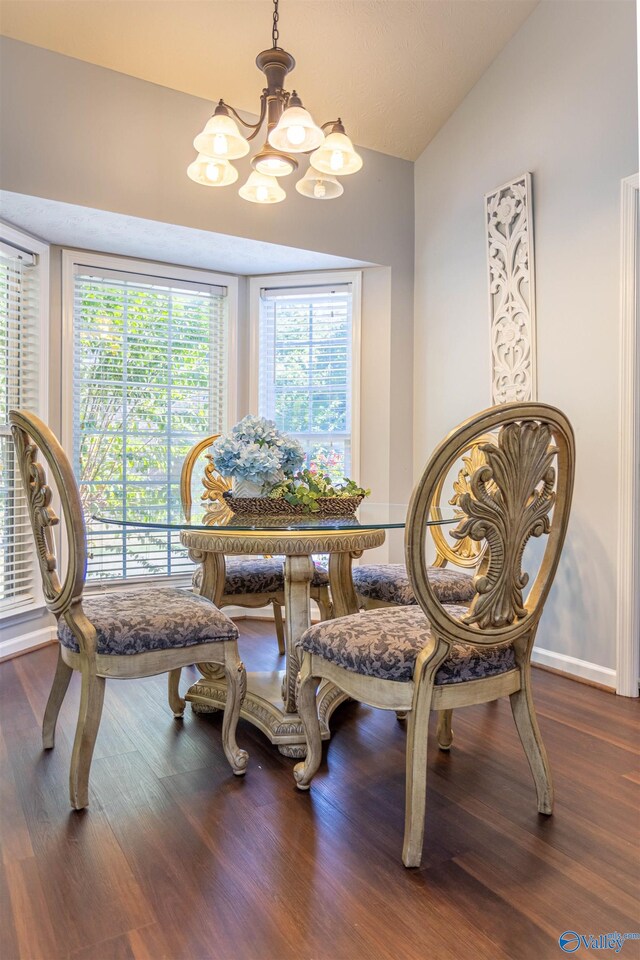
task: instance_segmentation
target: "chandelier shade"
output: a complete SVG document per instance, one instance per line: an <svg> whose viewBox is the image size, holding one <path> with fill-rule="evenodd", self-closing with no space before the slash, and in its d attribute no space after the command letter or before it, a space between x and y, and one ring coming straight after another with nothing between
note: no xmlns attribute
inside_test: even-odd
<svg viewBox="0 0 640 960"><path fill-rule="evenodd" d="M313 168L321 172L336 176L350 175L359 171L363 165L362 157L356 152L350 139L342 132L335 132L329 134L322 145L310 156L310 163Z"/></svg>
<svg viewBox="0 0 640 960"><path fill-rule="evenodd" d="M342 195L344 191L342 184L335 177L319 172L310 166L303 178L296 183L296 190L304 196L313 199L321 199L323 200L334 199Z"/></svg>
<svg viewBox="0 0 640 960"><path fill-rule="evenodd" d="M272 204L280 202L286 198L286 194L275 177L266 175L257 171L253 171L244 185L239 188L239 194L242 198L251 202L263 204Z"/></svg>
<svg viewBox="0 0 640 960"><path fill-rule="evenodd" d="M221 187L229 185L237 181L239 175L237 169L226 160L219 160L200 153L195 161L191 163L187 169L187 174L194 182L207 186Z"/></svg>
<svg viewBox="0 0 640 960"><path fill-rule="evenodd" d="M297 160L276 150L267 142L260 151L251 160L252 167L259 172L270 176L279 177L290 175L297 168L298 164Z"/></svg>
<svg viewBox="0 0 640 960"><path fill-rule="evenodd" d="M256 65L266 80L260 99L260 111L256 123L245 120L234 107L220 99L212 116L192 142L199 155L187 168L187 174L194 181L205 186L226 186L238 180L238 171L230 162L246 156L251 150L250 144L266 124L267 139L263 146L250 160L253 171L238 192L242 198L254 203L273 204L283 201L287 195L277 180L297 170L303 154L309 155L310 166L305 174L296 184L297 193L312 199L333 199L343 195L343 188L337 177L356 173L364 164L347 135L339 118L318 126L294 89L290 94L285 88L286 76L295 69L295 58L279 45L279 0L273 0L272 46L257 54ZM238 123L249 130L246 137L241 133Z"/></svg>
<svg viewBox="0 0 640 960"><path fill-rule="evenodd" d="M311 115L302 105L294 90L289 100L289 106L284 110L276 127L270 132L268 140L273 147L279 150L285 150L292 153L304 153L318 148L323 142L325 138L324 133L321 128L316 125Z"/></svg>
<svg viewBox="0 0 640 960"><path fill-rule="evenodd" d="M229 160L239 159L249 153L250 147L248 142L242 135L234 119L224 113L216 112L207 122L202 132L195 137L193 144L196 150L205 155L216 159Z"/></svg>

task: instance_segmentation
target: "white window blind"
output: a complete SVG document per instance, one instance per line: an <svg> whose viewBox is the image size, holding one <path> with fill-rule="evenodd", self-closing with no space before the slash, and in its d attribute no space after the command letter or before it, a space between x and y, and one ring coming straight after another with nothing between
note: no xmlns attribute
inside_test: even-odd
<svg viewBox="0 0 640 960"><path fill-rule="evenodd" d="M353 387L352 338L352 283L327 286L261 289L259 332L259 413L274 420L278 427L299 440L307 453L307 465L329 473L336 481L350 475L352 467L352 393Z"/></svg>
<svg viewBox="0 0 640 960"><path fill-rule="evenodd" d="M176 532L110 527L90 521L91 514L101 513L154 523L181 519L179 480L182 463L191 445L208 434L223 431L226 421L227 373L227 288L210 284L131 274L77 265L74 272L74 465L88 522L88 580L113 580L185 574L192 566Z"/></svg>
<svg viewBox="0 0 640 960"><path fill-rule="evenodd" d="M38 266L36 256L0 242L0 613L16 610L35 600L32 539L26 499L23 489L8 420L9 410L20 408L32 411L38 411L38 372L37 357L39 312L38 301Z"/></svg>

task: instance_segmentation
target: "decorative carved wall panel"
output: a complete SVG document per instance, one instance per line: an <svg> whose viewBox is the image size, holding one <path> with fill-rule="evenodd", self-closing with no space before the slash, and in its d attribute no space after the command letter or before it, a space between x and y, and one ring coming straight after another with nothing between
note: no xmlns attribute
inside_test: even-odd
<svg viewBox="0 0 640 960"><path fill-rule="evenodd" d="M535 336L535 306L531 174L525 173L485 195L485 217L487 240L492 369L492 402L499 403L536 400Z"/></svg>

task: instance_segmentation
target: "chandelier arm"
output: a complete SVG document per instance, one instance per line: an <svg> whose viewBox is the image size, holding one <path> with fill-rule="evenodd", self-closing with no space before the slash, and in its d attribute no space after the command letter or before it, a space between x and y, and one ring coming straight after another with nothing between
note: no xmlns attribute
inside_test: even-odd
<svg viewBox="0 0 640 960"><path fill-rule="evenodd" d="M266 97L264 93L261 96L261 109L259 118L256 123L251 123L243 119L237 111L229 104L225 102L226 107L236 118L236 119L246 127L252 129L254 132L245 138L249 140L253 139L259 131L264 121L266 113Z"/></svg>

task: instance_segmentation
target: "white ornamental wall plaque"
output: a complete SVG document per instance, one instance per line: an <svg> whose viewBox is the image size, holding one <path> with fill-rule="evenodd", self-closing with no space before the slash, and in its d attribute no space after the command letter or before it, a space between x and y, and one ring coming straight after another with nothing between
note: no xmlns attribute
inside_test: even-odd
<svg viewBox="0 0 640 960"><path fill-rule="evenodd" d="M487 240L492 369L492 400L495 404L536 399L535 330L535 305L531 174L525 173L485 195L485 217Z"/></svg>

